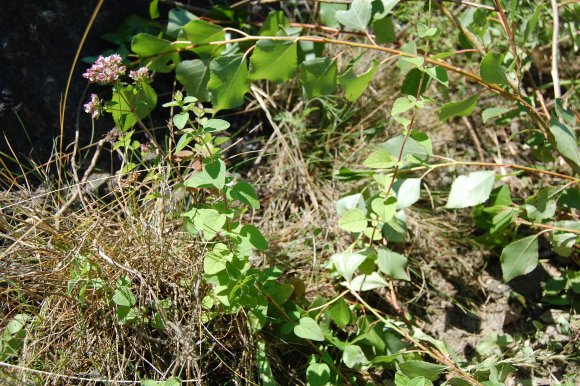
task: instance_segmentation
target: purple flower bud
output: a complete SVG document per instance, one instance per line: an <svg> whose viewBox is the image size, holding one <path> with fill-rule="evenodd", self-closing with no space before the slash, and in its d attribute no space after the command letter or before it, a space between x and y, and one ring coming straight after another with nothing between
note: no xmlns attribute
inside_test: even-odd
<svg viewBox="0 0 580 386"><path fill-rule="evenodd" d="M87 103L84 106L85 112L89 114L90 114L93 119L97 119L99 118L101 114L103 109L102 102L95 93L91 95L91 100Z"/></svg>
<svg viewBox="0 0 580 386"><path fill-rule="evenodd" d="M97 60L91 67L87 69L83 76L88 79L90 83L95 83L112 84L122 75L126 72L126 67L122 65L122 59L120 55L116 54L113 54L107 57L100 56Z"/></svg>

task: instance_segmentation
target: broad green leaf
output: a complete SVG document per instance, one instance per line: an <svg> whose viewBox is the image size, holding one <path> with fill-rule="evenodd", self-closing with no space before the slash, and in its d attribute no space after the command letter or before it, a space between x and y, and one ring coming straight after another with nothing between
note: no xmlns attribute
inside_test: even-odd
<svg viewBox="0 0 580 386"><path fill-rule="evenodd" d="M480 64L480 75L484 82L492 84L501 84L503 85L508 83L508 81L505 70L502 66L504 55L498 53L490 52L485 55Z"/></svg>
<svg viewBox="0 0 580 386"><path fill-rule="evenodd" d="M260 27L259 36L276 36L281 29L288 27L290 23L289 19L285 16L283 11L273 11L268 14L261 28Z"/></svg>
<svg viewBox="0 0 580 386"><path fill-rule="evenodd" d="M112 298L113 302L119 306L131 307L136 304L136 299L131 290L130 286L121 286L116 289L114 293Z"/></svg>
<svg viewBox="0 0 580 386"><path fill-rule="evenodd" d="M284 82L293 77L296 71L297 65L297 42L273 40L259 40L250 59L251 69L249 76L250 79L266 79L275 82Z"/></svg>
<svg viewBox="0 0 580 386"><path fill-rule="evenodd" d="M319 4L319 17L322 24L328 27L335 28L339 28L340 24L336 18L336 11L347 10L347 5L345 4L331 3L323 2Z"/></svg>
<svg viewBox="0 0 580 386"><path fill-rule="evenodd" d="M370 362L365 355L360 346L354 345L349 345L345 347L343 352L342 359L346 366L353 369L359 369L363 366L370 364Z"/></svg>
<svg viewBox="0 0 580 386"><path fill-rule="evenodd" d="M350 289L354 291L366 291L370 290L384 287L388 285L385 279L376 272L373 272L369 275L361 275L357 276L350 282L341 282L341 284Z"/></svg>
<svg viewBox="0 0 580 386"><path fill-rule="evenodd" d="M131 48L134 53L138 55L141 60L140 63L143 66L147 65L149 70L164 73L172 71L173 67L180 62L180 57L177 51L177 46L171 44L171 42L146 33L141 33L134 36L131 44Z"/></svg>
<svg viewBox="0 0 580 386"><path fill-rule="evenodd" d="M349 232L356 233L363 232L367 225L367 220L365 215L359 208L354 208L345 213L340 219L338 224L340 228Z"/></svg>
<svg viewBox="0 0 580 386"><path fill-rule="evenodd" d="M550 239L554 252L560 256L569 257L572 253L575 246L578 240L578 234L566 232L555 231L550 233ZM568 229L572 229L580 231L580 222L569 220L556 222L554 225L559 227Z"/></svg>
<svg viewBox="0 0 580 386"><path fill-rule="evenodd" d="M416 162L415 160L426 161L432 153L432 144L428 136L424 133L416 131L412 131L407 139L407 140L403 149L401 160L405 162ZM402 149L405 136L401 134L388 140L382 144L379 145L380 148L385 150L397 159Z"/></svg>
<svg viewBox="0 0 580 386"><path fill-rule="evenodd" d="M422 23L418 23L417 26L417 31L420 38L423 38L428 37L426 38L432 37L437 33L438 29L434 27L429 27L426 25Z"/></svg>
<svg viewBox="0 0 580 386"><path fill-rule="evenodd" d="M510 244L503 249L500 257L504 281L508 282L516 277L527 274L534 270L538 263L539 254L538 253L538 235L534 235L516 241Z"/></svg>
<svg viewBox="0 0 580 386"><path fill-rule="evenodd" d="M408 207L412 205L419 200L420 196L421 182L421 178L408 178L406 179L399 179L394 182L393 189L397 198L397 209L403 209Z"/></svg>
<svg viewBox="0 0 580 386"><path fill-rule="evenodd" d="M134 126L137 122L137 118L142 119L148 116L155 107L157 103L157 95L155 91L149 84L143 82L138 85L129 85L114 89L112 99L109 103L107 109L112 115L115 123L122 132L125 132Z"/></svg>
<svg viewBox="0 0 580 386"><path fill-rule="evenodd" d="M363 195L359 193L343 197L337 201L336 206L337 215L341 216L349 210L355 208L360 208L366 216L366 206Z"/></svg>
<svg viewBox="0 0 580 386"><path fill-rule="evenodd" d="M421 84L421 95L424 94L427 89L431 83L432 79L430 76L425 75L425 72L417 68L412 68L406 75L401 88L401 92L404 94L415 97L419 94L419 87Z"/></svg>
<svg viewBox="0 0 580 386"><path fill-rule="evenodd" d="M429 67L424 70L430 77L434 79L438 82L446 87L448 87L449 83L449 81L447 73L445 69L441 67L437 66L433 67Z"/></svg>
<svg viewBox="0 0 580 386"><path fill-rule="evenodd" d="M453 183L446 207L451 209L471 207L485 202L490 196L495 180L495 173L491 171L470 172L468 176L459 176Z"/></svg>
<svg viewBox="0 0 580 386"><path fill-rule="evenodd" d="M335 15L336 18L346 29L360 31L365 31L371 19L371 10L372 12L371 0L354 0L347 11L337 11Z"/></svg>
<svg viewBox="0 0 580 386"><path fill-rule="evenodd" d="M255 209L260 209L260 204L257 195L253 187L250 183L244 182L243 181L238 183L231 189L231 196L235 199Z"/></svg>
<svg viewBox="0 0 580 386"><path fill-rule="evenodd" d="M373 15L374 20L382 19L386 16L391 13L394 7L398 4L400 0L375 0L371 1L372 5L372 9Z"/></svg>
<svg viewBox="0 0 580 386"><path fill-rule="evenodd" d="M563 123L552 117L550 124L550 132L553 134L558 152L567 159L580 166L580 155L575 132L571 127Z"/></svg>
<svg viewBox="0 0 580 386"><path fill-rule="evenodd" d="M225 41L225 31L220 27L202 20L197 19L189 22L183 26L179 34L178 39L180 41L189 41L197 47L190 49L201 58L209 58L218 56L220 52L224 49L224 45L209 45L209 43L219 41Z"/></svg>
<svg viewBox="0 0 580 386"><path fill-rule="evenodd" d="M247 239L255 249L262 250L264 251L268 249L268 242L257 227L249 224L245 224L242 228L240 232L240 236Z"/></svg>
<svg viewBox="0 0 580 386"><path fill-rule="evenodd" d="M313 363L308 366L306 371L306 375L308 386L326 386L330 379L330 370L327 364L321 363Z"/></svg>
<svg viewBox="0 0 580 386"><path fill-rule="evenodd" d="M334 321L339 328L343 328L350 322L352 317L352 313L348 305L344 299L340 298L329 310L329 314L330 318Z"/></svg>
<svg viewBox="0 0 580 386"><path fill-rule="evenodd" d="M412 68L420 68L423 64L425 60L421 57L417 57L417 50L416 43L413 41L403 45L400 49L403 52L413 55L415 57L400 56L397 64L398 68L403 72L405 72Z"/></svg>
<svg viewBox="0 0 580 386"><path fill-rule="evenodd" d="M417 105L417 100L414 96L410 95L406 95L408 96L397 98L394 103L391 110L391 115L397 115L409 110L413 108Z"/></svg>
<svg viewBox="0 0 580 386"><path fill-rule="evenodd" d="M217 233L222 230L226 222L226 215L221 213L214 209L202 208L195 208L183 213L182 216L191 219L195 233L202 232L205 239L209 241L214 238Z"/></svg>
<svg viewBox="0 0 580 386"><path fill-rule="evenodd" d="M348 282L350 282L354 273L359 266L365 261L367 257L361 254L357 253L352 253L348 251L344 251L344 252L336 254L331 257L331 260L337 272Z"/></svg>
<svg viewBox="0 0 580 386"><path fill-rule="evenodd" d="M382 149L379 149L370 154L363 163L363 165L369 168L380 169L387 169L392 167L396 164L397 160L388 152Z"/></svg>
<svg viewBox="0 0 580 386"><path fill-rule="evenodd" d="M386 199L386 200L380 197L376 198L371 202L371 206L373 210L379 217L381 221L386 223L390 221L394 216L396 212L397 205L397 201L396 197L392 196Z"/></svg>
<svg viewBox="0 0 580 386"><path fill-rule="evenodd" d="M555 189L549 188L541 188L540 190L526 200L525 208L529 219L534 222L541 222L544 220L552 218L556 212L557 206L556 199L552 195Z"/></svg>
<svg viewBox="0 0 580 386"><path fill-rule="evenodd" d="M270 363L269 359L269 355L266 349L266 342L263 340L258 340L256 346L256 362L260 375L261 385L266 386L277 386L278 384L275 380Z"/></svg>
<svg viewBox="0 0 580 386"><path fill-rule="evenodd" d="M441 121L444 121L451 118L456 117L460 117L467 116L471 115L477 104L478 98L477 94L466 99L461 101L448 103L442 106L439 112L439 117Z"/></svg>
<svg viewBox="0 0 580 386"><path fill-rule="evenodd" d="M179 130L183 130L183 129L186 125L188 122L189 117L189 113L187 112L182 112L178 114L175 114L172 119L172 120L174 124Z"/></svg>
<svg viewBox="0 0 580 386"><path fill-rule="evenodd" d="M414 378L409 380L409 381L407 384L407 386L433 386L433 382L430 380L424 377L416 377Z"/></svg>
<svg viewBox="0 0 580 386"><path fill-rule="evenodd" d="M208 89L210 93L212 103L215 111L237 107L243 104L245 94L249 91L248 76L248 71L246 61L243 55L235 55L231 56L220 57L213 60L210 64L210 77L208 83Z"/></svg>
<svg viewBox="0 0 580 386"><path fill-rule="evenodd" d="M337 82L337 66L336 61L328 58L315 58L306 61L301 64L300 79L305 93L308 98L311 98L322 95L329 95L334 94Z"/></svg>
<svg viewBox="0 0 580 386"><path fill-rule="evenodd" d="M388 249L382 247L378 249L377 260L377 265L380 271L394 279L403 280L411 280L406 270L407 264L407 259L406 257Z"/></svg>
<svg viewBox="0 0 580 386"><path fill-rule="evenodd" d="M169 11L168 16L168 23L166 29L166 35L175 40L178 36L179 32L183 26L192 20L198 19L198 17L186 10L182 8L174 8Z"/></svg>
<svg viewBox="0 0 580 386"><path fill-rule="evenodd" d="M223 189L225 185L226 169L225 163L220 159L218 159L207 163L202 171L195 172L185 183L185 186L197 188L209 188L214 187L219 190Z"/></svg>
<svg viewBox="0 0 580 386"><path fill-rule="evenodd" d="M391 17L384 17L384 18L373 21L373 28L375 35L375 39L376 43L381 44L394 43L397 39L394 25Z"/></svg>
<svg viewBox="0 0 580 386"><path fill-rule="evenodd" d="M423 377L433 381L439 378L440 373L448 367L423 361L411 360L403 362L398 365L401 372L407 376L412 379L416 377Z"/></svg>
<svg viewBox="0 0 580 386"><path fill-rule="evenodd" d="M149 4L149 14L151 19L155 19L159 18L160 14L158 6L158 1L160 0L151 0Z"/></svg>
<svg viewBox="0 0 580 386"><path fill-rule="evenodd" d="M511 110L510 108L497 107L493 107L491 108L485 109L482 113L482 118L484 123L487 123L489 120L500 116Z"/></svg>
<svg viewBox="0 0 580 386"><path fill-rule="evenodd" d="M208 119L207 121L203 122L203 127L205 132L212 133L218 132L226 130L230 127L230 123L227 121L220 119Z"/></svg>
<svg viewBox="0 0 580 386"><path fill-rule="evenodd" d="M207 275L214 275L226 269L226 262L231 262L233 256L228 253L218 250L214 249L214 250L206 254L204 258L204 273Z"/></svg>
<svg viewBox="0 0 580 386"><path fill-rule="evenodd" d="M304 317L299 320L299 322L294 328L294 334L301 338L306 339L317 341L324 341L324 335L322 330L315 320L309 317Z"/></svg>
<svg viewBox="0 0 580 386"><path fill-rule="evenodd" d="M353 102L361 96L365 90L372 79L377 70L379 65L378 61L374 60L372 67L362 74L357 76L354 72L352 67L350 68L337 78L339 82L343 87L345 92L345 96L347 100Z"/></svg>
<svg viewBox="0 0 580 386"><path fill-rule="evenodd" d="M188 95L196 97L200 102L206 102L210 100L209 93L207 87L210 74L210 66L198 58L194 60L189 60L179 63L176 67L176 78L186 89Z"/></svg>

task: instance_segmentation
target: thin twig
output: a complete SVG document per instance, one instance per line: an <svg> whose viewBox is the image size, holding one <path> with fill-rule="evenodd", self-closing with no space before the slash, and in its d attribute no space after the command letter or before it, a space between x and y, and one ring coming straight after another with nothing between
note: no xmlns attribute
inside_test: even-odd
<svg viewBox="0 0 580 386"><path fill-rule="evenodd" d="M559 22L558 5L556 0L551 0L552 13L553 19L552 48L551 59L551 73L553 81L554 94L555 98L561 98L561 92L559 75L558 64L558 44L559 26Z"/></svg>

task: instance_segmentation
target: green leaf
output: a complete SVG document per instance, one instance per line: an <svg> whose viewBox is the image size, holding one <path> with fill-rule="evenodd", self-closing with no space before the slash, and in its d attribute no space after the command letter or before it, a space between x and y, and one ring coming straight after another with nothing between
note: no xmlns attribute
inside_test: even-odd
<svg viewBox="0 0 580 386"><path fill-rule="evenodd" d="M284 28L289 27L290 23L289 19L285 16L283 11L271 11L268 15L261 28L260 27L259 36L276 36L279 31Z"/></svg>
<svg viewBox="0 0 580 386"><path fill-rule="evenodd" d="M237 107L243 104L245 94L249 91L248 76L248 71L246 61L243 55L234 55L232 56L220 57L213 60L210 64L210 78L208 82L208 89L210 93L212 103L215 111Z"/></svg>
<svg viewBox="0 0 580 386"><path fill-rule="evenodd" d="M354 345L349 345L344 348L342 359L346 366L353 369L359 369L363 366L370 364L370 362L365 355L360 346Z"/></svg>
<svg viewBox="0 0 580 386"><path fill-rule="evenodd" d="M373 21L373 28L375 35L375 41L379 44L383 44L394 43L397 39L394 25L391 17L384 17L384 18Z"/></svg>
<svg viewBox="0 0 580 386"><path fill-rule="evenodd" d="M141 33L134 36L131 44L131 48L134 53L138 55L141 60L140 65L149 67L149 70L161 73L167 73L172 71L174 66L180 62L180 57L177 51L178 47L171 44L171 42L146 33Z"/></svg>
<svg viewBox="0 0 580 386"><path fill-rule="evenodd" d="M340 219L338 224L340 228L349 232L356 233L363 232L367 225L367 220L365 215L359 208L355 208L346 212Z"/></svg>
<svg viewBox="0 0 580 386"><path fill-rule="evenodd" d="M231 196L242 203L247 205L255 209L260 209L260 204L256 192L251 184L246 182L238 182L232 189Z"/></svg>
<svg viewBox="0 0 580 386"><path fill-rule="evenodd" d="M338 77L338 81L343 87L345 91L345 96L347 100L353 102L357 100L363 93L372 79L378 68L379 62L373 59L373 65L366 72L362 74L357 76L354 72L352 67L350 68Z"/></svg>
<svg viewBox="0 0 580 386"><path fill-rule="evenodd" d="M266 349L266 343L262 340L258 340L256 346L256 361L257 365L260 375L261 385L266 386L276 386L279 384L275 381L269 359L269 355Z"/></svg>
<svg viewBox="0 0 580 386"><path fill-rule="evenodd" d="M214 187L219 190L223 189L225 185L226 167L224 162L220 159L211 161L206 164L203 170L195 173L185 182L185 186L197 188L209 188Z"/></svg>
<svg viewBox="0 0 580 386"><path fill-rule="evenodd" d="M403 209L411 206L419 200L420 196L421 182L421 178L409 178L405 179L399 179L394 182L393 189L397 198L397 209Z"/></svg>
<svg viewBox="0 0 580 386"><path fill-rule="evenodd" d="M331 260L337 272L348 282L350 282L354 273L359 266L365 261L367 257L361 254L357 253L352 253L348 251L344 251L344 252L336 254L331 257Z"/></svg>
<svg viewBox="0 0 580 386"><path fill-rule="evenodd" d="M192 20L198 19L198 17L186 10L182 8L174 8L169 11L168 16L168 22L165 34L169 37L173 39L177 39L179 32L183 26Z"/></svg>
<svg viewBox="0 0 580 386"><path fill-rule="evenodd" d="M380 148L385 150L394 157L398 157L402 148L403 148L402 157L401 160L405 162L415 162L414 160L426 161L432 153L432 145L428 136L424 133L416 131L412 131L407 139L404 148L403 147L403 143L405 140L405 136L401 134L388 140L382 144L379 145Z"/></svg>
<svg viewBox="0 0 580 386"><path fill-rule="evenodd" d="M365 215L366 213L366 205L364 201L364 197L359 193L347 196L346 196L339 199L336 204L336 210L338 215L341 216L349 210L357 207L362 210Z"/></svg>
<svg viewBox="0 0 580 386"><path fill-rule="evenodd" d="M541 188L540 190L526 200L525 208L529 219L535 222L540 222L544 220L552 218L556 212L557 207L557 203L555 199L553 199L552 195L555 190L551 188Z"/></svg>
<svg viewBox="0 0 580 386"><path fill-rule="evenodd" d="M122 287L117 287L114 293L112 298L113 302L119 306L131 307L136 304L136 299L131 290L130 286L120 286Z"/></svg>
<svg viewBox="0 0 580 386"><path fill-rule="evenodd" d="M403 280L411 280L406 270L407 264L407 259L406 257L388 249L382 247L378 249L377 260L377 265L380 271L394 279Z"/></svg>
<svg viewBox="0 0 580 386"><path fill-rule="evenodd" d="M210 67L203 61L199 59L189 60L179 63L176 67L176 78L186 89L188 95L195 97L202 102L206 102L210 100L209 93L207 87L210 75Z"/></svg>
<svg viewBox="0 0 580 386"><path fill-rule="evenodd" d="M384 287L388 285L385 279L376 272L373 272L369 275L360 275L356 277L350 282L341 282L341 284L350 289L354 291L366 291L370 290Z"/></svg>
<svg viewBox="0 0 580 386"><path fill-rule="evenodd" d="M416 377L423 377L433 381L439 378L440 373L446 369L446 366L430 363L428 362L413 360L403 362L398 365L401 372L407 376L412 379Z"/></svg>
<svg viewBox="0 0 580 386"><path fill-rule="evenodd" d="M160 14L158 6L158 0L151 0L149 4L149 14L151 19L155 19L159 18Z"/></svg>
<svg viewBox="0 0 580 386"><path fill-rule="evenodd" d="M155 107L157 103L157 95L154 89L146 83L143 82L138 85L129 85L114 89L112 99L109 103L107 109L112 115L116 125L121 131L125 132L135 125L138 119L142 119L148 116Z"/></svg>
<svg viewBox="0 0 580 386"><path fill-rule="evenodd" d="M395 196L389 196L386 200L379 197L372 200L371 205L373 212L377 214L382 222L388 223L394 216L396 212L397 200Z"/></svg>
<svg viewBox="0 0 580 386"><path fill-rule="evenodd" d="M221 213L214 209L202 208L194 208L182 214L182 217L191 218L195 233L202 232L204 236L208 241L214 238L217 233L222 230L226 222L226 215Z"/></svg>
<svg viewBox="0 0 580 386"><path fill-rule="evenodd" d="M437 33L438 29L434 27L429 27L426 25L422 23L418 23L417 26L417 31L420 38L431 37L435 35Z"/></svg>
<svg viewBox="0 0 580 386"><path fill-rule="evenodd" d="M503 249L500 257L504 281L508 282L516 277L527 274L534 270L538 263L539 254L538 253L538 235L534 235L516 241L510 244Z"/></svg>
<svg viewBox="0 0 580 386"><path fill-rule="evenodd" d="M387 169L392 167L396 164L397 160L388 152L382 149L379 149L370 154L363 163L363 165L369 168L380 169Z"/></svg>
<svg viewBox="0 0 580 386"><path fill-rule="evenodd" d="M263 250L264 251L268 249L268 242L257 227L247 224L241 228L240 235L244 238L248 239L252 246L259 250Z"/></svg>
<svg viewBox="0 0 580 386"><path fill-rule="evenodd" d="M226 269L226 263L232 261L233 255L229 251L229 247L222 243L216 243L213 249L205 255L204 260L204 273L207 275L214 275Z"/></svg>
<svg viewBox="0 0 580 386"><path fill-rule="evenodd" d="M336 17L336 12L347 9L347 4L330 3L324 2L319 4L319 17L322 24L328 27L333 28L339 28L340 26Z"/></svg>
<svg viewBox="0 0 580 386"><path fill-rule="evenodd" d="M352 317L352 313L348 305L344 299L341 298L330 308L329 313L330 318L332 319L339 328L343 328L350 322Z"/></svg>
<svg viewBox="0 0 580 386"><path fill-rule="evenodd" d="M306 371L306 375L308 386L326 386L330 379L330 370L327 364L321 363L313 363L308 366Z"/></svg>
<svg viewBox="0 0 580 386"><path fill-rule="evenodd" d="M432 381L424 377L416 377L414 378L409 380L409 381L407 384L407 386L433 386L433 385Z"/></svg>
<svg viewBox="0 0 580 386"><path fill-rule="evenodd" d="M184 130L183 129L186 125L188 123L189 117L189 113L187 112L182 112L174 115L172 120L173 120L174 125L180 130Z"/></svg>
<svg viewBox="0 0 580 386"><path fill-rule="evenodd" d="M568 257L572 254L574 247L578 240L578 234L572 233L553 231L550 235L550 239L554 252L558 254L559 256ZM554 225L562 228L580 230L580 222L569 220L556 222Z"/></svg>
<svg viewBox="0 0 580 386"><path fill-rule="evenodd" d="M575 133L572 128L560 121L552 117L550 124L550 132L553 134L558 152L567 159L580 166L580 155Z"/></svg>
<svg viewBox="0 0 580 386"><path fill-rule="evenodd" d="M391 115L397 115L414 108L417 104L417 100L414 96L410 95L406 95L408 96L397 98L394 103L391 110Z"/></svg>
<svg viewBox="0 0 580 386"><path fill-rule="evenodd" d="M299 320L299 324L294 327L294 334L301 338L306 339L317 341L324 341L324 335L322 330L315 320L309 317L304 317Z"/></svg>
<svg viewBox="0 0 580 386"><path fill-rule="evenodd" d="M220 52L224 49L224 45L208 45L212 42L225 40L225 31L220 27L202 20L197 19L189 22L183 26L178 36L178 41L189 41L193 44L200 47L190 49L201 58L209 58L218 56Z"/></svg>
<svg viewBox="0 0 580 386"><path fill-rule="evenodd" d="M508 81L505 70L502 66L504 55L498 53L490 52L485 55L480 64L480 75L484 82L492 84L508 84Z"/></svg>
<svg viewBox="0 0 580 386"><path fill-rule="evenodd" d="M249 76L250 79L266 79L275 82L284 82L293 77L296 71L297 65L297 41L259 40L250 59L251 69Z"/></svg>
<svg viewBox="0 0 580 386"><path fill-rule="evenodd" d="M500 116L511 110L510 108L496 107L492 108L485 109L482 113L482 118L484 123L487 123L489 120Z"/></svg>
<svg viewBox="0 0 580 386"><path fill-rule="evenodd" d="M437 66L433 67L425 68L425 73L427 73L430 77L434 79L441 84L446 87L448 87L449 83L449 81L447 73L445 69L441 67Z"/></svg>
<svg viewBox="0 0 580 386"><path fill-rule="evenodd" d="M227 121L220 119L209 119L203 123L203 127L205 131L205 132L212 133L218 132L226 130L230 127L230 123Z"/></svg>
<svg viewBox="0 0 580 386"><path fill-rule="evenodd" d="M329 95L334 94L337 82L337 66L336 61L328 58L315 58L307 60L301 64L300 79L305 93L308 98L311 98L322 95Z"/></svg>
<svg viewBox="0 0 580 386"><path fill-rule="evenodd" d="M492 171L479 171L477 172L472 172L466 176L460 176L453 182L446 208L451 209L471 207L485 202L490 196L495 180L495 173Z"/></svg>
<svg viewBox="0 0 580 386"><path fill-rule="evenodd" d="M371 2L372 4L373 18L376 20L381 19L391 13L393 8L398 4L400 0L375 0Z"/></svg>
<svg viewBox="0 0 580 386"><path fill-rule="evenodd" d="M346 29L360 31L366 31L367 26L371 19L371 10L372 12L371 0L354 0L347 11L336 11L336 18Z"/></svg>
<svg viewBox="0 0 580 386"><path fill-rule="evenodd" d="M397 65L399 69L403 72L405 72L412 68L419 68L423 65L424 61L422 57L412 57L400 56ZM399 49L403 52L416 56L417 52L416 42L412 41L405 44Z"/></svg>
<svg viewBox="0 0 580 386"><path fill-rule="evenodd" d="M417 68L412 68L406 75L401 88L401 92L404 94L415 97L419 91L419 85L421 85L421 94L424 94L426 90L431 83L432 79L430 76L425 76L423 71Z"/></svg>
<svg viewBox="0 0 580 386"><path fill-rule="evenodd" d="M439 120L444 121L454 117L460 117L467 116L471 115L477 104L478 99L478 95L476 94L464 100L456 102L453 102L443 105L439 112Z"/></svg>

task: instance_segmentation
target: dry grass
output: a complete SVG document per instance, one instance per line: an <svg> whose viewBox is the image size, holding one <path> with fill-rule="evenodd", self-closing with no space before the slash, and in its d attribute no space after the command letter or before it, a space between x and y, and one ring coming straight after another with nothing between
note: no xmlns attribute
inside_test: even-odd
<svg viewBox="0 0 580 386"><path fill-rule="evenodd" d="M181 219L171 219L168 205L164 206L158 199L139 204L146 191L121 188L127 180L115 182L116 191L109 193L108 204L87 194L82 195L84 204L70 209L60 219L53 216L61 202L55 193L23 190L3 192L0 204L2 208L1 231L5 238L1 248L0 269L0 291L2 298L0 313L0 329L18 313L33 315L21 353L12 367L2 368L3 376L18 384L79 384L97 384L92 379L106 379L115 384L124 381L136 382L142 378L164 379L177 374L183 379L205 384L220 384L229 379L255 380L252 336L248 331L243 315L216 315L211 321L201 304L207 290L201 276L204 245L184 232ZM168 300L172 303L162 314L165 328L154 328L147 322L120 324L116 315L116 306L111 300L116 281L123 276L130 277L138 308L143 309L143 316L150 318L162 300ZM87 289L84 300L80 300L81 280L72 291L66 291L72 272L78 269L79 257L84 257L92 268L86 279L101 279L106 285L101 289Z"/></svg>

